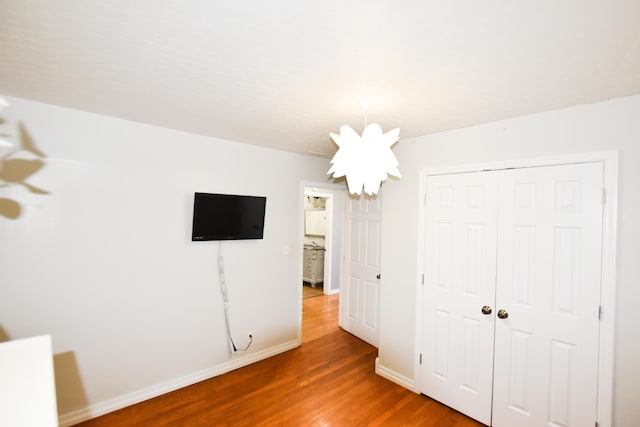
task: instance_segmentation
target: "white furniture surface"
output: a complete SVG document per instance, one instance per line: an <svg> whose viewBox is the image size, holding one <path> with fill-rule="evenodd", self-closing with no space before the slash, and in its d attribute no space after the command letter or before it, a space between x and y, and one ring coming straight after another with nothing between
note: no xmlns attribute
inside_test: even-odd
<svg viewBox="0 0 640 427"><path fill-rule="evenodd" d="M0 426L23 427L41 427L58 426L52 347L50 335L45 335L0 343Z"/></svg>

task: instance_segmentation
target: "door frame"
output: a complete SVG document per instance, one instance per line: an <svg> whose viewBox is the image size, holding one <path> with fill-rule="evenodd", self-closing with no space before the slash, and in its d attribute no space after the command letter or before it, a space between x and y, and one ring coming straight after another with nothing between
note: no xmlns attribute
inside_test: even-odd
<svg viewBox="0 0 640 427"><path fill-rule="evenodd" d="M425 203L426 180L427 176L497 170L570 164L602 162L604 171L603 208L602 270L601 277L601 313L599 346L597 418L598 426L605 427L612 427L613 401L616 284L617 280L617 239L619 155L618 150L613 150L542 157L517 159L487 163L478 163L421 169L419 175L419 193L418 242L418 270L416 276L416 323L414 343L416 350L414 361L414 392L421 393L420 365L423 331L423 292L422 279L424 270L425 216L427 211Z"/></svg>
<svg viewBox="0 0 640 427"><path fill-rule="evenodd" d="M302 249L304 244L304 210L305 188L313 188L313 194L331 199L326 210L328 218L327 228L329 233L325 238L324 276L329 276L329 285L330 283L333 269L336 268L332 262L333 254L339 254L340 264L336 266L341 269L343 256L344 241L344 237L338 241L333 234L333 225L339 222L342 224L342 230L344 230L345 213L340 211L338 208L341 204L335 202L335 197L343 197L346 201L347 191L344 185L328 183L301 181L299 189L299 215L300 221L299 225L298 258L298 277L301 282L303 275L303 253ZM298 341L302 344L302 286L297 286L298 291ZM333 294L340 293L340 286L338 286L338 291L324 291L325 294L329 293ZM340 275L340 282L343 276ZM342 205L347 205L345 201Z"/></svg>

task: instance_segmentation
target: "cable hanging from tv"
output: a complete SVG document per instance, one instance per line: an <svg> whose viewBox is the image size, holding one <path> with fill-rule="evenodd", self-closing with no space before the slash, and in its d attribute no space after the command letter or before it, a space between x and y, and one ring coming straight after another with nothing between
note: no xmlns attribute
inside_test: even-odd
<svg viewBox="0 0 640 427"><path fill-rule="evenodd" d="M232 336L229 318L229 302L224 270L224 262L222 241L219 241L218 250L218 270L220 287L224 306L226 330L228 338L234 352L245 351L251 346L253 337L250 333L248 337L249 341L246 347L239 349L237 348Z"/></svg>

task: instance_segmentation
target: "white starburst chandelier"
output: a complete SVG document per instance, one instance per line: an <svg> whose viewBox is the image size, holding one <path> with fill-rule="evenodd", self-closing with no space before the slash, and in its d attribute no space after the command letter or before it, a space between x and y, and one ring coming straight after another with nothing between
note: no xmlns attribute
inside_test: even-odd
<svg viewBox="0 0 640 427"><path fill-rule="evenodd" d="M332 166L326 174L333 174L334 178L346 177L347 184L350 194L361 195L363 190L370 195L377 195L382 182L390 175L400 178L400 173L397 167L399 164L391 150L391 146L397 142L399 137L399 128L383 134L382 129L377 123L368 124L360 137L351 127L345 125L341 126L339 135L333 133L329 134L339 148L337 152L331 161Z"/></svg>

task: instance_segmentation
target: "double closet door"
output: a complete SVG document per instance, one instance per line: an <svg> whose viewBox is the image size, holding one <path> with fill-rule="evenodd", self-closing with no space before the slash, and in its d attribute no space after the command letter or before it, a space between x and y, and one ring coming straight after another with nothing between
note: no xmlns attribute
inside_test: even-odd
<svg viewBox="0 0 640 427"><path fill-rule="evenodd" d="M421 392L485 424L499 427L554 426L595 426L598 385L599 317L601 274L603 164L589 163L431 176L426 180L425 257L420 385Z"/></svg>

